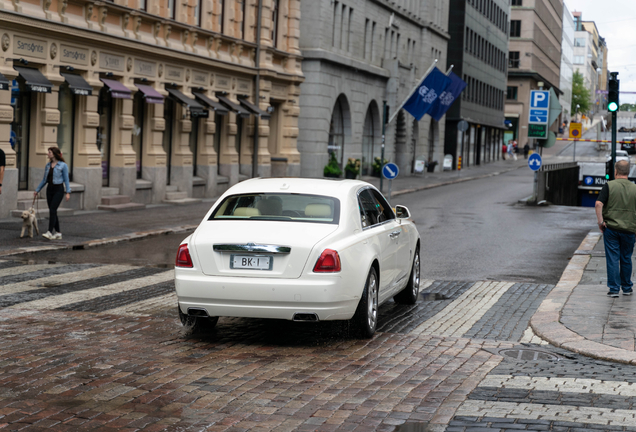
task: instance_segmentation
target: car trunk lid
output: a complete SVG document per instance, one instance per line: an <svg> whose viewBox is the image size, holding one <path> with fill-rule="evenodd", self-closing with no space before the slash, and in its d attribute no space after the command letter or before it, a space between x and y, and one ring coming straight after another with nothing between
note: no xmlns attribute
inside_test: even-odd
<svg viewBox="0 0 636 432"><path fill-rule="evenodd" d="M280 278L296 278L300 277L315 244L336 230L338 226L334 224L311 223L276 221L237 221L215 220L205 222L197 230L192 240L192 245L204 274L212 276L226 276Z"/></svg>

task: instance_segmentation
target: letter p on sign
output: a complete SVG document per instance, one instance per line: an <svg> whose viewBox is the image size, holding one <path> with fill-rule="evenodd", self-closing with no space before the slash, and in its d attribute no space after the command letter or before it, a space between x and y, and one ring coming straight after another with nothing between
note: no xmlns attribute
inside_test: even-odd
<svg viewBox="0 0 636 432"><path fill-rule="evenodd" d="M540 106L540 102L543 102L545 99L546 98L544 93L535 92L533 96L534 96L533 106L538 107L536 106Z"/></svg>

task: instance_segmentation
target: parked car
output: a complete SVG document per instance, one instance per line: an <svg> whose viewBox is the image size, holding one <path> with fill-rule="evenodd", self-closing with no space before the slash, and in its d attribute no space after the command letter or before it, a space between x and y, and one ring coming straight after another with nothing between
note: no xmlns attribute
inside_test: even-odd
<svg viewBox="0 0 636 432"><path fill-rule="evenodd" d="M625 160L630 161L629 154L624 150L616 150L616 161ZM606 161L612 160L611 159L611 153L607 155L606 156Z"/></svg>
<svg viewBox="0 0 636 432"><path fill-rule="evenodd" d="M636 154L636 138L632 136L627 136L622 138L621 149L625 151L629 154Z"/></svg>
<svg viewBox="0 0 636 432"><path fill-rule="evenodd" d="M180 320L187 327L214 327L220 316L281 319L298 321L351 320L361 336L371 338L377 327L379 305L393 297L399 303L414 304L418 299L420 278L420 236L407 208L399 205L393 210L381 193L371 184L355 180L279 179L248 179L230 188L211 208L193 234L186 238L178 248L175 270L175 283Z"/></svg>

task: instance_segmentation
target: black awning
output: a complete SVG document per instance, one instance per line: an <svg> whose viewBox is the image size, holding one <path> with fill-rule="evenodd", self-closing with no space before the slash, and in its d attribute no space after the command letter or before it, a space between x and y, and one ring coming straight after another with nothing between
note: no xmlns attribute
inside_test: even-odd
<svg viewBox="0 0 636 432"><path fill-rule="evenodd" d="M92 94L92 88L86 81L82 76L74 74L64 73L59 73L64 77L74 95L82 95L87 96Z"/></svg>
<svg viewBox="0 0 636 432"><path fill-rule="evenodd" d="M233 102L226 96L220 93L217 93L216 96L222 104L242 118L250 117L250 112L244 108L240 105Z"/></svg>
<svg viewBox="0 0 636 432"><path fill-rule="evenodd" d="M4 75L0 73L0 90L10 90L10 87L11 83Z"/></svg>
<svg viewBox="0 0 636 432"><path fill-rule="evenodd" d="M211 109L214 110L215 114L223 115L227 115L229 111L225 106L218 102L216 102L211 99L206 95L201 93L193 92L196 99L206 105Z"/></svg>
<svg viewBox="0 0 636 432"><path fill-rule="evenodd" d="M166 88L170 96L179 103L184 106L188 108L192 117L208 117L208 112L203 105L200 104L196 101L186 96L178 90L169 88Z"/></svg>
<svg viewBox="0 0 636 432"><path fill-rule="evenodd" d="M259 116L261 119L268 120L271 118L271 114L269 112L261 110L259 107L253 104L244 98L238 98L238 99L241 105L253 114Z"/></svg>
<svg viewBox="0 0 636 432"><path fill-rule="evenodd" d="M52 89L52 84L40 71L36 69L17 66L14 66L14 68L25 81L28 90L35 92L47 93L51 93Z"/></svg>

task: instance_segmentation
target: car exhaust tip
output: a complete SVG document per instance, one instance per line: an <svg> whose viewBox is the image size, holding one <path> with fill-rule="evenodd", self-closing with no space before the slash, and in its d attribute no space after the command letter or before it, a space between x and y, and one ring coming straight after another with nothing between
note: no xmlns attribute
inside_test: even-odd
<svg viewBox="0 0 636 432"><path fill-rule="evenodd" d="M207 310L200 308L188 308L187 312L189 316L202 317L209 317Z"/></svg>
<svg viewBox="0 0 636 432"><path fill-rule="evenodd" d="M313 313L295 313L293 317L293 321L296 322L318 322L319 320L317 314Z"/></svg>

